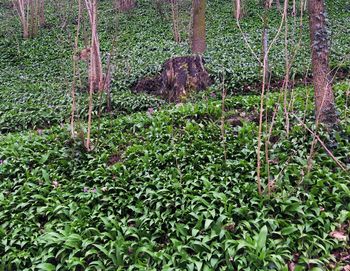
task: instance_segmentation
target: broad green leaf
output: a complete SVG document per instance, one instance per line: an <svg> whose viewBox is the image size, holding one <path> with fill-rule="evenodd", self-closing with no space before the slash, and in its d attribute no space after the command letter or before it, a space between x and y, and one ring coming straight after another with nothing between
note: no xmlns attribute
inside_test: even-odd
<svg viewBox="0 0 350 271"><path fill-rule="evenodd" d="M56 267L53 264L49 263L42 263L36 266L39 270L46 271L55 271Z"/></svg>
<svg viewBox="0 0 350 271"><path fill-rule="evenodd" d="M257 252L259 252L264 248L265 248L267 237L268 230L267 229L266 225L262 227L259 233L257 240L256 248Z"/></svg>

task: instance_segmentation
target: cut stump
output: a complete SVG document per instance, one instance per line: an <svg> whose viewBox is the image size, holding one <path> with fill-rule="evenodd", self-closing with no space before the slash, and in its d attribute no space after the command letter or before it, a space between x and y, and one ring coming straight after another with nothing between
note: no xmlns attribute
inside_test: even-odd
<svg viewBox="0 0 350 271"><path fill-rule="evenodd" d="M161 74L153 77L141 78L133 88L134 92L144 92L157 95L160 95L172 102L179 102L185 98L189 93L191 91L203 90L210 86L212 83L208 73L204 67L204 61L202 57L198 55L194 56L189 56L177 57L170 59L164 63Z"/></svg>

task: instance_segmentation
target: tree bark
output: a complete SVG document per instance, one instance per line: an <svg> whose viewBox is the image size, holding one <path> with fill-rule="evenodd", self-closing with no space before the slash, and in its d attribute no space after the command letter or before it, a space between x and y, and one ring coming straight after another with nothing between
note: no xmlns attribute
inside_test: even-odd
<svg viewBox="0 0 350 271"><path fill-rule="evenodd" d="M269 9L271 8L273 0L263 0L263 4L264 8Z"/></svg>
<svg viewBox="0 0 350 271"><path fill-rule="evenodd" d="M206 4L206 0L193 0L193 24L192 45L192 53L197 54L203 54L206 49L206 27L205 16Z"/></svg>
<svg viewBox="0 0 350 271"><path fill-rule="evenodd" d="M281 10L281 7L280 0L276 0L276 6L279 11Z"/></svg>
<svg viewBox="0 0 350 271"><path fill-rule="evenodd" d="M327 28L325 8L324 0L309 0L308 7L310 32L311 48L312 58L313 80L315 95L316 119L316 123L320 122L330 126L338 122L335 105L329 66L329 37Z"/></svg>
<svg viewBox="0 0 350 271"><path fill-rule="evenodd" d="M171 0L172 19L173 27L173 34L175 42L180 43L181 41L181 37L179 29L179 19L178 14L179 16L178 4L177 0Z"/></svg>
<svg viewBox="0 0 350 271"><path fill-rule="evenodd" d="M265 78L265 82L268 83L269 79L269 67L268 50L268 29L266 25L265 24L263 31L262 37L263 57L263 65L266 69Z"/></svg>
<svg viewBox="0 0 350 271"><path fill-rule="evenodd" d="M293 3L292 8L293 8L292 12L292 16L295 17L297 12L296 11L296 0L293 0Z"/></svg>
<svg viewBox="0 0 350 271"><path fill-rule="evenodd" d="M234 12L236 20L238 20L242 18L242 5L241 0L235 0L234 5L235 9L233 10L236 12Z"/></svg>
<svg viewBox="0 0 350 271"><path fill-rule="evenodd" d="M93 90L102 91L103 85L103 79L102 64L100 52L99 40L97 28L97 0L85 0L85 4L88 12L91 29L91 45L90 62L89 81L93 86Z"/></svg>
<svg viewBox="0 0 350 271"><path fill-rule="evenodd" d="M44 0L40 0L39 5L40 3L39 12L39 24L40 26L44 26L46 22L45 15L45 2Z"/></svg>

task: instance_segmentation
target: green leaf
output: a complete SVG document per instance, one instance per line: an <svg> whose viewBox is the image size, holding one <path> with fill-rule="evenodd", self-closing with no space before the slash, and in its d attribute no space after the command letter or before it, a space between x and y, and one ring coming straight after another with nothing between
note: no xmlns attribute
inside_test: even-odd
<svg viewBox="0 0 350 271"><path fill-rule="evenodd" d="M94 246L100 250L102 252L108 257L109 257L110 253L106 250L108 249L106 249L102 246L98 244L94 244Z"/></svg>
<svg viewBox="0 0 350 271"><path fill-rule="evenodd" d="M256 248L257 252L260 252L266 245L267 235L268 231L266 225L262 227L258 236L257 241Z"/></svg>
<svg viewBox="0 0 350 271"><path fill-rule="evenodd" d="M72 248L80 248L82 241L82 239L80 235L76 234L70 234L67 238L65 242L65 245Z"/></svg>
<svg viewBox="0 0 350 271"><path fill-rule="evenodd" d="M290 227L283 228L281 231L282 235L289 235L294 232L298 230L297 228L293 226L288 226Z"/></svg>
<svg viewBox="0 0 350 271"><path fill-rule="evenodd" d="M48 159L50 155L50 153L46 153L48 154L43 155L39 162L40 164L44 164Z"/></svg>
<svg viewBox="0 0 350 271"><path fill-rule="evenodd" d="M350 190L345 184L341 183L342 184L339 184L343 191L349 196L350 196Z"/></svg>
<svg viewBox="0 0 350 271"><path fill-rule="evenodd" d="M206 219L205 222L204 229L207 230L210 226L212 224L213 220L209 219Z"/></svg>
<svg viewBox="0 0 350 271"><path fill-rule="evenodd" d="M42 169L42 173L43 179L47 182L51 181L49 180L49 176L48 172L44 169Z"/></svg>
<svg viewBox="0 0 350 271"><path fill-rule="evenodd" d="M39 270L46 271L55 271L56 267L53 264L49 263L42 263L36 266Z"/></svg>
<svg viewBox="0 0 350 271"><path fill-rule="evenodd" d="M201 271L203 264L202 262L196 261L195 260L196 269L197 271Z"/></svg>

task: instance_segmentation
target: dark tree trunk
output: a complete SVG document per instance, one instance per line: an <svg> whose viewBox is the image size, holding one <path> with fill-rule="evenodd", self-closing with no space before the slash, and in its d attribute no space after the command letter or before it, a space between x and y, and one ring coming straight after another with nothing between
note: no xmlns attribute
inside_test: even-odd
<svg viewBox="0 0 350 271"><path fill-rule="evenodd" d="M206 49L206 27L205 16L206 4L206 0L193 0L193 24L192 45L192 53L197 54L203 54Z"/></svg>
<svg viewBox="0 0 350 271"><path fill-rule="evenodd" d="M325 4L323 0L309 0L308 7L309 17L312 58L313 80L315 95L316 120L327 125L332 125L338 122L335 105L329 66L329 38L326 21Z"/></svg>

